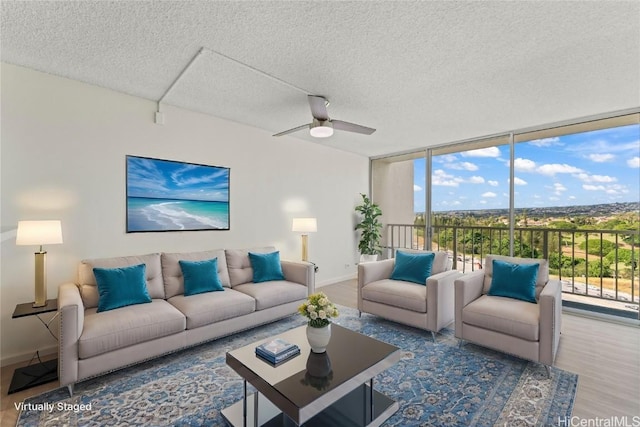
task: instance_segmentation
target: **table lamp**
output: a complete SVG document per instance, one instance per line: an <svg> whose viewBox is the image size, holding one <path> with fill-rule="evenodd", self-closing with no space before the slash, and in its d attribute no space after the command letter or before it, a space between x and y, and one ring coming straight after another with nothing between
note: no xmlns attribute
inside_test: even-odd
<svg viewBox="0 0 640 427"><path fill-rule="evenodd" d="M40 246L39 251L35 253L35 300L33 304L34 308L45 306L47 301L46 274L46 256L47 252L43 250L42 245L49 244L59 244L63 243L61 227L61 221L57 220L43 220L41 221L19 221L18 226L16 240L16 245L33 245Z"/></svg>
<svg viewBox="0 0 640 427"><path fill-rule="evenodd" d="M302 261L308 261L308 232L317 232L317 222L316 218L293 218L292 231L302 233Z"/></svg>

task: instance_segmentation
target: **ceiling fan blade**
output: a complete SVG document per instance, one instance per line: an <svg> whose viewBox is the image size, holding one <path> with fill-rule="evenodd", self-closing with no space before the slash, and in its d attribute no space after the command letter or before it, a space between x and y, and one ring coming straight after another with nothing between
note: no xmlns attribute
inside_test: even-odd
<svg viewBox="0 0 640 427"><path fill-rule="evenodd" d="M364 134L369 135L375 132L376 129L352 123L339 120L330 120L333 125L334 129Z"/></svg>
<svg viewBox="0 0 640 427"><path fill-rule="evenodd" d="M305 124L279 133L272 135L275 137L281 136L296 132L303 129L308 129L310 126L310 124Z"/></svg>
<svg viewBox="0 0 640 427"><path fill-rule="evenodd" d="M321 121L328 120L329 118L326 106L327 102L326 98L322 97L323 96L308 95L308 100L313 117Z"/></svg>

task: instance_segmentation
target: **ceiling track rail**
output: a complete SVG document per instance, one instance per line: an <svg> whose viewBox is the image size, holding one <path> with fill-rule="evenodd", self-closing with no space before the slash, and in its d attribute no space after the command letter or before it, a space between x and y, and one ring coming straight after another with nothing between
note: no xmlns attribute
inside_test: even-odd
<svg viewBox="0 0 640 427"><path fill-rule="evenodd" d="M157 102L157 110L155 116L155 124L164 124L164 116L162 112L162 104L167 96L190 68L202 54L207 53L214 54L225 59L241 66L255 73L307 95L313 95L313 93L290 83L250 65L235 59L222 53L206 47L201 47L167 89Z"/></svg>

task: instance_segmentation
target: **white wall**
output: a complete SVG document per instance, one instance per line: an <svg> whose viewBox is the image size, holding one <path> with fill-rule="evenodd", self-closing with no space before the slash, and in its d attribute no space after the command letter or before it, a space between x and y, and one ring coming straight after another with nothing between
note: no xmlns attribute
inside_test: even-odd
<svg viewBox="0 0 640 427"><path fill-rule="evenodd" d="M358 256L353 208L368 185L368 158L288 137L274 138L268 132L210 116L165 106L165 126L153 124L156 103L109 90L3 63L1 70L1 225L4 232L22 219L62 219L64 244L45 247L48 252L48 296L54 298L60 283L75 279L77 264L81 259L166 251L193 251L220 248L241 248L262 245L276 245L284 259L300 259L300 236L291 232L291 219L297 216L314 216L318 218L318 232L309 236L309 259L318 264L317 284L325 284L354 276ZM127 154L231 167L230 202L232 230L125 234L125 158ZM1 242L1 357L3 365L25 357L38 348L53 348L55 344L35 317L10 319L15 305L33 300L34 247L16 246L13 237Z"/></svg>
<svg viewBox="0 0 640 427"><path fill-rule="evenodd" d="M372 199L380 208L382 212L381 221L383 225L383 232L382 245L392 245L386 224L413 224L415 219L414 206L414 171L413 160L394 162L381 159L372 161ZM396 235L394 246L398 246L399 241Z"/></svg>

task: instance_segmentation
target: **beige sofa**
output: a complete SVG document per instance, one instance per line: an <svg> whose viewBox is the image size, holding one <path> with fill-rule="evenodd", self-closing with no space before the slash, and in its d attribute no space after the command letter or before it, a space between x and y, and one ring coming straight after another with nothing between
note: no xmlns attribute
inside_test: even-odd
<svg viewBox="0 0 640 427"><path fill-rule="evenodd" d="M455 282L455 298L456 310L455 337L536 362L544 364L549 374L548 366L553 365L558 348L560 337L562 304L561 283L557 280L549 280L549 268L548 261L543 259L518 258L494 255L488 255L485 260L485 268L460 277ZM535 293L536 303L498 296L486 295L491 286L493 274L493 259L522 264L539 263Z"/></svg>
<svg viewBox="0 0 640 427"><path fill-rule="evenodd" d="M79 266L77 283L67 283L59 287L58 301L60 318L59 343L59 380L72 394L74 383L152 358L282 318L295 313L298 307L314 289L315 280L312 263L281 261L285 280L257 283L252 283L253 273L247 252L265 253L276 251L272 246L245 250L219 250L185 253L169 253L87 260L82 261ZM98 313L98 292L93 271L94 267L109 268L130 266L142 263L146 265L147 290L153 302L124 307ZM219 276L224 288L224 292L211 292L185 297L180 260L198 261L217 258Z"/></svg>
<svg viewBox="0 0 640 427"><path fill-rule="evenodd" d="M361 263L358 266L358 289L357 302L359 311L372 314L407 325L430 331L434 340L437 332L454 321L454 280L462 275L457 271L452 271L447 252L437 251L432 266L432 274L427 280L425 285L409 282L390 279L395 265L395 259ZM404 250L403 251L416 253L426 251Z"/></svg>

